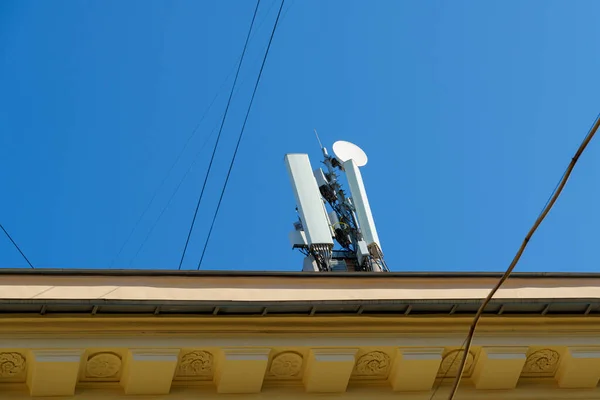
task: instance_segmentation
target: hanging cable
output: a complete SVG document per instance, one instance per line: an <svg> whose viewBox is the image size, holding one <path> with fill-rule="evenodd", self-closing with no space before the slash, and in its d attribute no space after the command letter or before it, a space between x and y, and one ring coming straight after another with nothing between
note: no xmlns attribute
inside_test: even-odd
<svg viewBox="0 0 600 400"><path fill-rule="evenodd" d="M263 59L250 101L245 117L236 145L233 155L219 199L203 249L202 254L197 269L200 269L211 235L222 201L230 176L243 135L246 125L253 103L260 81L268 55L278 24L285 1L286 0L282 0L271 34Z"/></svg>
<svg viewBox="0 0 600 400"><path fill-rule="evenodd" d="M192 138L195 136L201 124L219 96L226 83L233 74L239 61L236 60L227 76L224 80L207 108L203 113L199 121L188 138L165 176L154 192L145 208L134 225L128 236L111 262L109 269L113 267L126 246L132 238L139 225L153 203L159 192L172 172L175 166L179 161L184 152L188 148ZM251 43L253 39L260 30L266 20L266 15L261 21L253 32L248 42ZM264 14L268 14L277 0L273 0L269 6L267 12ZM135 258L139 252L139 248L134 257ZM164 213L164 208L161 214Z"/></svg>
<svg viewBox="0 0 600 400"><path fill-rule="evenodd" d="M460 384L477 325L486 307L492 298L502 285L508 278L514 269L521 257L531 238L554 205L560 195L568 180L576 163L594 136L600 125L600 114L598 114L595 121L577 150L553 193L540 214L529 231L520 247L506 271L489 293L479 308L471 324L466 340L464 351L462 355L457 374L449 395L448 400L453 400Z"/></svg>
<svg viewBox="0 0 600 400"><path fill-rule="evenodd" d="M229 77L228 76L217 93L213 98L211 102L203 114L190 135L188 137L183 147L180 151L166 174L154 192L142 213L137 220L125 241L124 241L117 254L113 259L108 269L111 269L120 256L125 247L130 241L142 220L150 208L158 194L160 190L164 185L183 154L188 147L192 139L196 134L201 124L212 107L220 94L220 91L224 86Z"/></svg>
<svg viewBox="0 0 600 400"><path fill-rule="evenodd" d="M434 387L431 395L429 399L429 400L433 400L438 391L441 387L443 383L448 376L454 365L458 360L458 357L461 351L457 351L452 360L446 369L444 373L437 383ZM465 344L467 339L465 338L459 349L463 348Z"/></svg>
<svg viewBox="0 0 600 400"><path fill-rule="evenodd" d="M18 245L13 239L6 229L4 228L2 224L0 224L0 228L6 235L11 242L32 269L35 269L31 262L29 260L25 255Z"/></svg>
<svg viewBox="0 0 600 400"><path fill-rule="evenodd" d="M219 124L217 124L206 139L202 144L199 150L194 157L192 163L179 181L175 189L169 198L166 205L162 209L154 221L151 227L144 238L142 242L139 246L132 259L130 260L129 267L131 267L133 263L146 243L152 233L160 220L172 202L175 196L178 192L183 182L189 174L197 162L202 151L208 142L217 131ZM242 79L234 92L234 98L246 81ZM250 39L251 42L254 33ZM282 20L285 15L283 13ZM253 61L261 61L257 59Z"/></svg>
<svg viewBox="0 0 600 400"><path fill-rule="evenodd" d="M205 177L201 191L195 210L187 237L178 268L180 271L187 250L197 215L206 186L207 182L212 166L221 135L224 124L239 75L239 74L247 48L250 37L259 7L261 0L257 0L257 2L245 42L231 90L224 113L219 130Z"/></svg>
<svg viewBox="0 0 600 400"><path fill-rule="evenodd" d="M193 161L179 181L164 207L162 209L151 226L143 240L138 247L137 250L132 258L129 263L129 267L131 267L133 263L143 248L153 232L157 225L177 194L183 183L198 161L202 153L208 142L217 131L218 124L212 131L200 147L199 150L194 157Z"/></svg>

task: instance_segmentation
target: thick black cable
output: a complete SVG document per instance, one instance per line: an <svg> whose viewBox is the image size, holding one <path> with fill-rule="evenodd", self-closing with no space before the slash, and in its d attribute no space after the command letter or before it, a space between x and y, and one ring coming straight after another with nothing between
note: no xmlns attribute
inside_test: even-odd
<svg viewBox="0 0 600 400"><path fill-rule="evenodd" d="M502 276L491 290L478 309L470 326L465 345L464 350L454 382L451 388L448 400L453 400L458 390L466 363L467 357L471 348L475 332L479 322L486 307L503 284L508 279L515 268L527 246L536 231L550 211L558 199L568 181L571 174L577 162L600 127L600 114L598 114L595 121L580 145L568 166L553 194L536 220L528 232L509 266Z"/></svg>
<svg viewBox="0 0 600 400"><path fill-rule="evenodd" d="M224 195L235 161L243 135L253 103L260 81L268 55L278 24L285 1L286 0L282 0L271 34L263 59L255 85L245 117L236 145L233 155L219 199L204 246L200 260L197 269L200 269L211 235Z"/></svg>
<svg viewBox="0 0 600 400"><path fill-rule="evenodd" d="M538 216L542 214L547 207L552 198L559 187L564 178L564 177L567 172L569 168L568 166L566 167L562 175L556 184L555 188L554 188L540 212ZM600 113L598 113L596 118L590 127L588 131L589 132L591 132L597 120L600 119ZM585 137L584 140L585 142Z"/></svg>
<svg viewBox="0 0 600 400"><path fill-rule="evenodd" d="M21 255L32 269L35 269L31 262L29 260L25 255L18 245L13 239L6 229L4 228L2 224L0 224L0 227L4 232L8 238Z"/></svg>
<svg viewBox="0 0 600 400"><path fill-rule="evenodd" d="M444 381L448 376L454 364L458 359L459 353L460 355L460 350L463 348L466 343L467 339L465 337L465 339L456 353L452 359L451 363L450 364L447 368L443 375L436 384L435 384L429 400L433 400L436 395L438 391L441 387Z"/></svg>
<svg viewBox="0 0 600 400"><path fill-rule="evenodd" d="M234 92L235 88L243 61L254 24L261 0L257 0L257 2L251 22L237 69L235 77L228 100L214 147L205 177L201 191L195 210L186 241L182 254L178 268L180 271L187 250L197 215L206 186L218 146L223 128Z"/></svg>

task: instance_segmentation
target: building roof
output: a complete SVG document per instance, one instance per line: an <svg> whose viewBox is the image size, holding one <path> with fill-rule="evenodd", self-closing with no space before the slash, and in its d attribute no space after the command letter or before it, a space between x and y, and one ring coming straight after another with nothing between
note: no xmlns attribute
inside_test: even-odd
<svg viewBox="0 0 600 400"><path fill-rule="evenodd" d="M403 397L413 399L430 398L433 392L444 399L456 371L453 367L476 309L500 276L494 273L311 273L184 271L4 270L0 274L0 349L8 367L0 372L0 392L12 399L54 395L88 399L123 398L136 393L149 398L193 398L231 398L227 393L244 393L244 397L256 399L289 397L310 399L312 394L336 392L336 397L351 399ZM493 396L497 400L542 398L558 400L597 397L600 356L600 274L517 274L500 290L481 321L469 352L459 395L462 400Z"/></svg>
<svg viewBox="0 0 600 400"><path fill-rule="evenodd" d="M396 278L478 278L482 277L497 278L501 277L504 272L490 271L411 271L382 273L378 272L317 272L273 271L246 271L224 270L182 270L134 269L76 269L38 268L34 269L24 268L0 268L0 275L10 275L87 276L215 276L238 277L269 276L284 277L322 278L333 278L346 277L358 279L371 278L377 279ZM564 278L568 279L579 278L600 278L600 272L513 272L510 279L528 278Z"/></svg>
<svg viewBox="0 0 600 400"><path fill-rule="evenodd" d="M0 313L116 314L227 315L323 315L340 314L445 315L451 314L473 315L501 273L491 272L466 272L338 273L136 270L6 269L0 271ZM577 315L600 314L600 273L515 273L504 285L487 309L488 314Z"/></svg>

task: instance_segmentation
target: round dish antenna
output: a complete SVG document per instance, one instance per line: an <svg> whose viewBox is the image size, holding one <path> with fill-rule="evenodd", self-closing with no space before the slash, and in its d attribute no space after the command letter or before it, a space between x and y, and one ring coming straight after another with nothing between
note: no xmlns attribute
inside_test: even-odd
<svg viewBox="0 0 600 400"><path fill-rule="evenodd" d="M343 162L347 161L351 159L360 167L366 165L368 160L366 153L362 149L356 145L350 142L344 141L338 141L333 144L333 151L337 158Z"/></svg>

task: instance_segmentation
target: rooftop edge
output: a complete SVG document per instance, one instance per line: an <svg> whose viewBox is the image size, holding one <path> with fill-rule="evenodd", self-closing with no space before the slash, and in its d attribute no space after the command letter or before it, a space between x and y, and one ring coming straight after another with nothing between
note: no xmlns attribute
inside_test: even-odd
<svg viewBox="0 0 600 400"><path fill-rule="evenodd" d="M112 269L73 269L39 268L34 269L18 268L0 268L0 275L25 275L58 276L172 276L182 277L189 276L199 277L203 276L218 277L266 277L323 278L350 278L359 279L416 278L500 278L504 272L482 271L478 272L444 271L411 271L382 273L378 272L326 272L276 271L250 271L188 270ZM537 278L559 278L563 279L600 278L600 272L515 272L511 274L511 278L522 278L526 279Z"/></svg>

